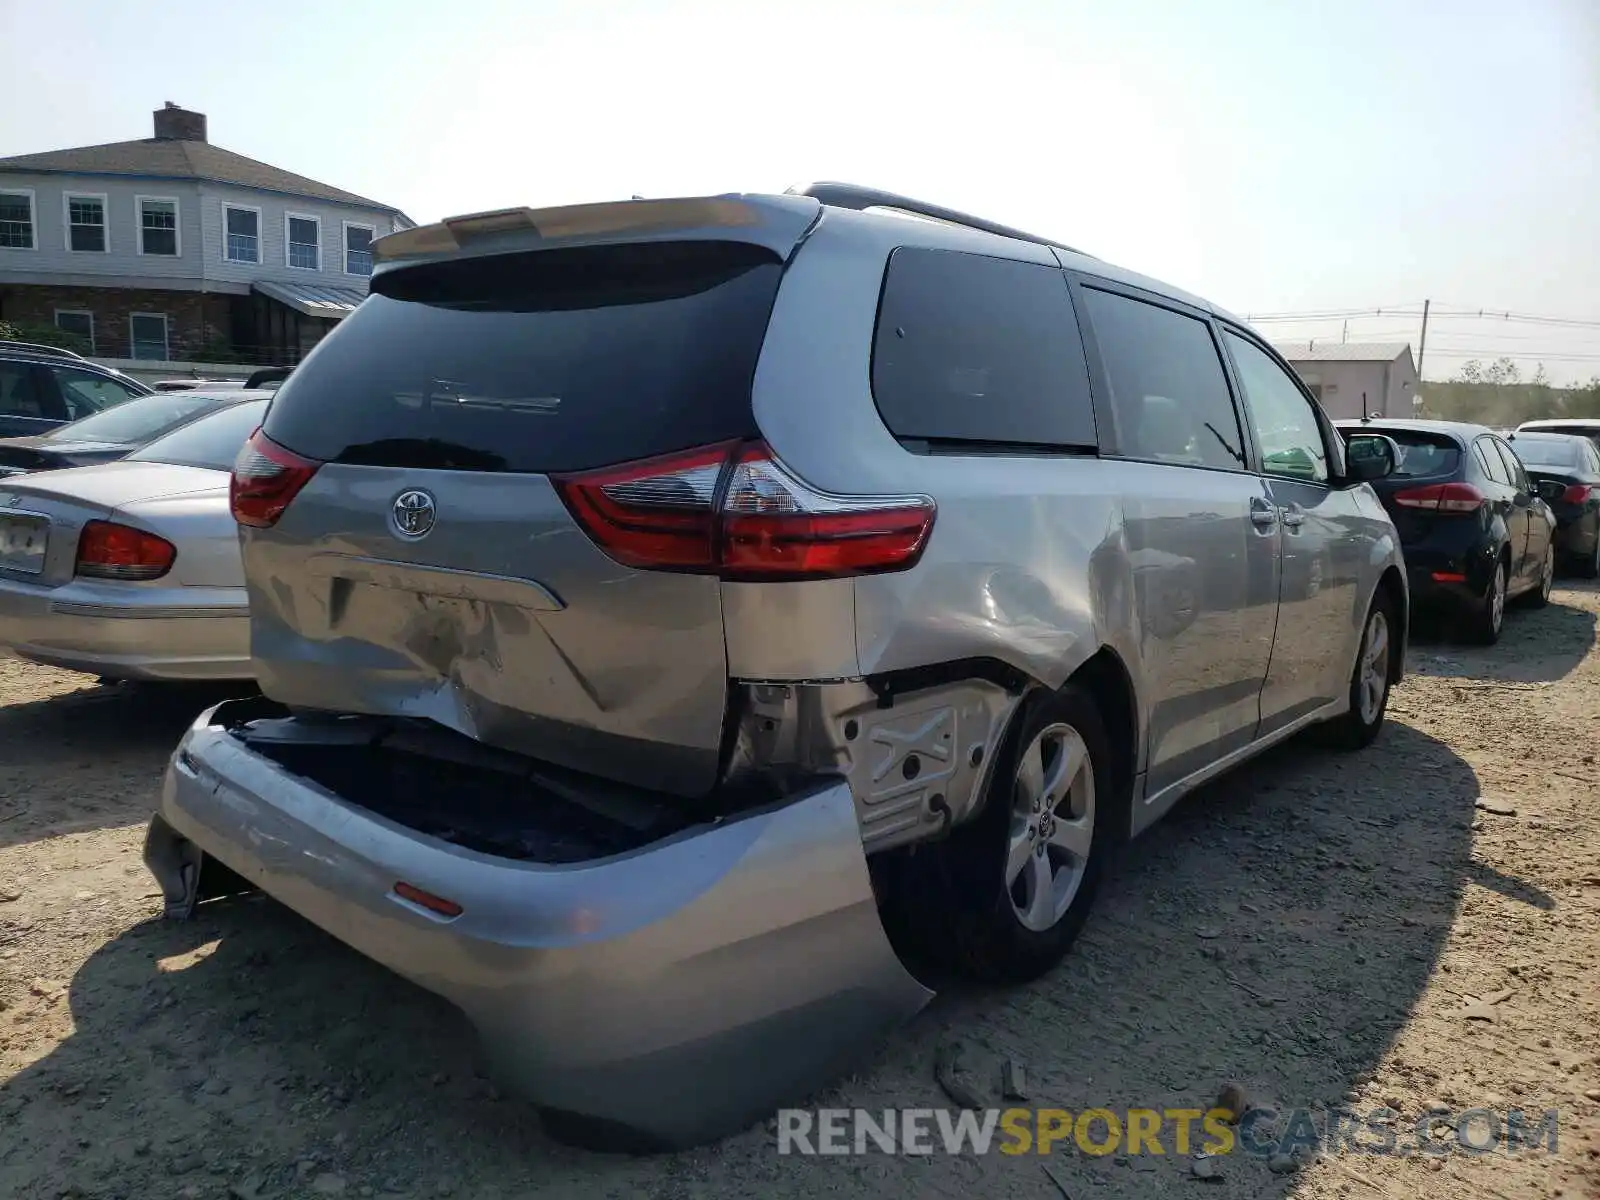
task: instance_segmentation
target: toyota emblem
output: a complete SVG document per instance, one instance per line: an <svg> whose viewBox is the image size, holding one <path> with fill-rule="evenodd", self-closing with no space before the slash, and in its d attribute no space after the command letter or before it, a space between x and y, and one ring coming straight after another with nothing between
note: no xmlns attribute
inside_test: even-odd
<svg viewBox="0 0 1600 1200"><path fill-rule="evenodd" d="M402 539L415 540L426 536L434 526L436 518L436 504L432 495L420 489L412 489L401 493L393 502L392 517L395 531Z"/></svg>

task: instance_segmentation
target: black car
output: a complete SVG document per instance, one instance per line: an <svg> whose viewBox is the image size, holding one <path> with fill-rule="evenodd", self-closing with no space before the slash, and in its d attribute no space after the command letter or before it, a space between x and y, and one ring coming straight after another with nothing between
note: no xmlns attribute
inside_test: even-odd
<svg viewBox="0 0 1600 1200"><path fill-rule="evenodd" d="M1600 578L1600 450L1588 436L1539 431L1519 431L1510 438L1514 450L1525 465L1539 493L1552 508L1557 521L1556 550L1584 578Z"/></svg>
<svg viewBox="0 0 1600 1200"><path fill-rule="evenodd" d="M12 342L0 342L0 438L43 434L59 426L135 398L151 394L151 389L127 376L65 350Z"/></svg>
<svg viewBox="0 0 1600 1200"><path fill-rule="evenodd" d="M0 476L99 463L120 459L169 432L222 408L246 401L270 397L272 392L231 388L226 390L161 392L136 397L37 436L0 439Z"/></svg>
<svg viewBox="0 0 1600 1200"><path fill-rule="evenodd" d="M1510 445L1486 427L1463 423L1421 420L1375 419L1336 422L1346 440L1364 433L1383 434L1396 444L1400 454L1393 473L1372 484L1399 531L1414 608L1456 618L1470 639L1489 644L1499 639L1507 601L1525 595L1534 606L1548 602L1555 567L1555 517Z"/></svg>

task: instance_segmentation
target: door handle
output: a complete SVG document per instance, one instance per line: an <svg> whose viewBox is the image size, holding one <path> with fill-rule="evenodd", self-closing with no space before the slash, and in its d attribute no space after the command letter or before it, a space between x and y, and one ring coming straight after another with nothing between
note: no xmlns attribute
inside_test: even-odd
<svg viewBox="0 0 1600 1200"><path fill-rule="evenodd" d="M1296 530L1302 527L1304 523L1304 513L1296 507L1286 506L1280 509L1284 528L1291 530Z"/></svg>
<svg viewBox="0 0 1600 1200"><path fill-rule="evenodd" d="M1277 524L1278 516L1277 512L1262 499L1252 499L1250 507L1250 518L1252 522L1258 529L1267 530L1274 528Z"/></svg>

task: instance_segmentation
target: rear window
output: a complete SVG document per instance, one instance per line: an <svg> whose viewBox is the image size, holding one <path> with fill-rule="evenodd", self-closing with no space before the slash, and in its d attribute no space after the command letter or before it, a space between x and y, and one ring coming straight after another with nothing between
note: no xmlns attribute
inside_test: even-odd
<svg viewBox="0 0 1600 1200"><path fill-rule="evenodd" d="M770 251L741 243L697 242L548 250L404 268L374 278L372 295L292 373L277 394L265 428L273 440L303 455L333 462L462 470L537 472L581 470L755 434L750 386L783 266Z"/></svg>
<svg viewBox="0 0 1600 1200"><path fill-rule="evenodd" d="M901 247L891 254L882 291L872 359L871 385L879 412L888 429L903 441L938 443L985 443L1093 450L1097 443L1085 359L1066 279L1058 268L960 252Z"/></svg>
<svg viewBox="0 0 1600 1200"><path fill-rule="evenodd" d="M102 441L120 444L137 444L158 436L218 403L215 398L191 392L170 392L137 397L56 429L46 436L57 441Z"/></svg>
<svg viewBox="0 0 1600 1200"><path fill-rule="evenodd" d="M1459 445L1447 435L1422 431L1387 428L1374 428L1369 432L1385 434L1397 444L1400 456L1392 476L1403 478L1427 477L1454 474L1459 468L1461 451ZM1347 439L1370 431L1361 429L1346 429L1342 431Z"/></svg>
<svg viewBox="0 0 1600 1200"><path fill-rule="evenodd" d="M261 423L270 401L258 400L226 406L217 412L193 421L174 432L158 439L130 457L130 461L144 461L200 467L219 470L230 470L246 440Z"/></svg>
<svg viewBox="0 0 1600 1200"><path fill-rule="evenodd" d="M1523 434L1515 437L1513 447L1519 458L1529 467L1553 467L1567 469L1585 469L1588 465L1585 443L1566 436L1557 437Z"/></svg>

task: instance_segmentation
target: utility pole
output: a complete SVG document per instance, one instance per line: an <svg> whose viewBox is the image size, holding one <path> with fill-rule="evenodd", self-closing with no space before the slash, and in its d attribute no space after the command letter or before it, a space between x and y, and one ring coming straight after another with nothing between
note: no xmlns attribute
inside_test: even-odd
<svg viewBox="0 0 1600 1200"><path fill-rule="evenodd" d="M1418 385L1420 389L1426 341L1426 337L1431 300L1425 299L1422 317L1421 332L1417 357L1417 363Z"/></svg>
<svg viewBox="0 0 1600 1200"><path fill-rule="evenodd" d="M1343 321L1341 340L1341 343L1344 344L1348 342L1348 318Z"/></svg>

